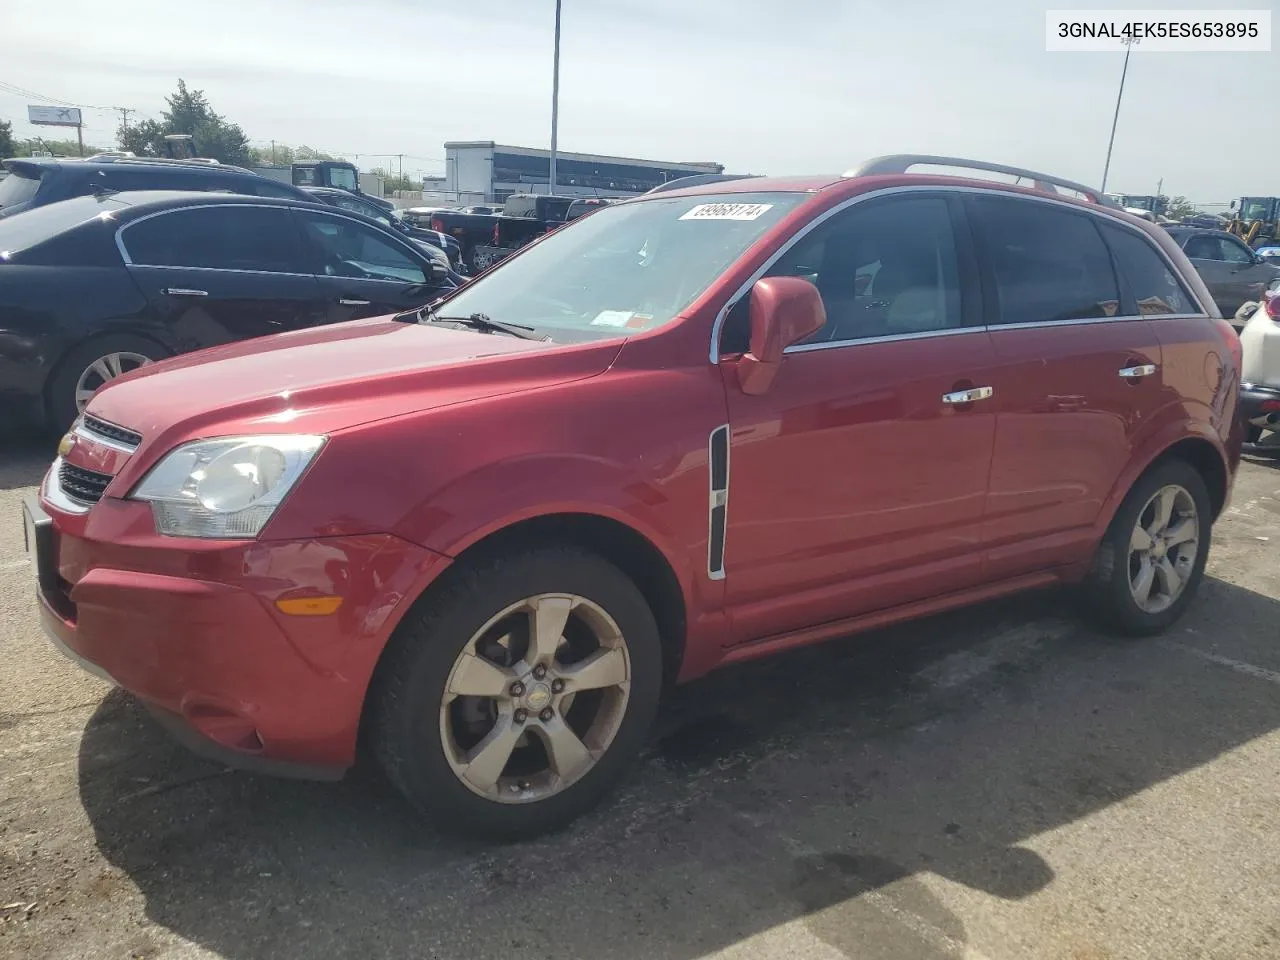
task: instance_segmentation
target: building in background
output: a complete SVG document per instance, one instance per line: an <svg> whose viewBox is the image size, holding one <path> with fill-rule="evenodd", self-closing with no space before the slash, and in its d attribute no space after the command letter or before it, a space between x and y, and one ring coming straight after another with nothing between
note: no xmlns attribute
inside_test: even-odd
<svg viewBox="0 0 1280 960"><path fill-rule="evenodd" d="M550 153L546 150L501 145L490 141L445 142L446 164L444 192L459 197L474 197L476 202L501 202L514 193L549 193ZM566 196L632 196L641 194L670 180L693 175L724 172L723 164L708 162L666 162L576 153L558 152L556 194Z"/></svg>

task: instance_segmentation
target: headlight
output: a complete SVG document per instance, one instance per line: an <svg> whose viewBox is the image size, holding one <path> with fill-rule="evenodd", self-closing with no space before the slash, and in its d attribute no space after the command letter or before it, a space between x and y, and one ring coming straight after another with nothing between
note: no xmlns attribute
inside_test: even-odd
<svg viewBox="0 0 1280 960"><path fill-rule="evenodd" d="M131 499L150 502L158 532L166 535L223 539L255 538L324 443L324 437L307 435L268 435L199 441L183 445L168 453L133 490Z"/></svg>

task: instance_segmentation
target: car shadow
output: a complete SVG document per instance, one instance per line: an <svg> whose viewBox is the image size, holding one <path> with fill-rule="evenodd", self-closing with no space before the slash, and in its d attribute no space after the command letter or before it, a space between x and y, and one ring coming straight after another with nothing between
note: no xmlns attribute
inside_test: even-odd
<svg viewBox="0 0 1280 960"><path fill-rule="evenodd" d="M1206 663L1179 645L1208 636L1224 657L1280 620L1280 601L1209 578L1196 604L1171 637L1136 641L1105 639L1078 622L1065 594L1022 597L728 669L671 693L645 758L616 797L563 832L519 845L470 842L421 824L375 775L361 772L336 785L298 783L227 772L174 746L127 694L111 692L84 729L79 756L80 794L102 854L139 887L150 920L230 960L389 956L537 956L690 960L796 918L814 937L853 958L954 956L966 941L965 926L920 879L931 872L999 898L1021 900L1053 883L1055 866L1029 846L1035 838L1174 777L1280 726L1280 703L1269 683Z"/></svg>

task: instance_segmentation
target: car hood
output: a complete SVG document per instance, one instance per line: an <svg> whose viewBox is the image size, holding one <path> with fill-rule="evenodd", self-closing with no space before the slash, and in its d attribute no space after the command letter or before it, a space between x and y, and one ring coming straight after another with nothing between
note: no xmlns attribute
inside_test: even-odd
<svg viewBox="0 0 1280 960"><path fill-rule="evenodd" d="M112 381L91 400L86 412L142 434L145 446L160 444L166 449L187 439L248 433L329 433L376 420L482 398L542 387L597 375L609 367L624 342L560 344L377 318L285 333L208 349L158 362Z"/></svg>

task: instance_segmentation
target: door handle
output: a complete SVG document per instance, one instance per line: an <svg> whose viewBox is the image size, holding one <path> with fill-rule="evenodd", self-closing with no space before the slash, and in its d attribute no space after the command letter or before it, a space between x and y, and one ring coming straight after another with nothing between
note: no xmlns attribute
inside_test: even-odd
<svg viewBox="0 0 1280 960"><path fill-rule="evenodd" d="M1134 379L1149 376L1155 374L1157 370L1157 366L1149 363L1130 366L1122 368L1118 371L1118 375L1122 378L1127 379Z"/></svg>
<svg viewBox="0 0 1280 960"><path fill-rule="evenodd" d="M989 386L982 386L942 394L942 403L951 405L964 404L980 400L988 399L993 396L993 388Z"/></svg>
<svg viewBox="0 0 1280 960"><path fill-rule="evenodd" d="M343 298L338 300L338 305L351 306L365 306L370 305L371 301L368 300Z"/></svg>
<svg viewBox="0 0 1280 960"><path fill-rule="evenodd" d="M162 288L162 293L172 296L197 297L203 297L208 296L208 292L204 290L188 288L171 288Z"/></svg>

